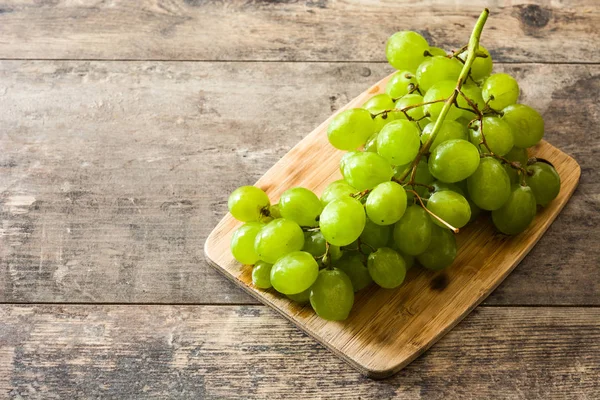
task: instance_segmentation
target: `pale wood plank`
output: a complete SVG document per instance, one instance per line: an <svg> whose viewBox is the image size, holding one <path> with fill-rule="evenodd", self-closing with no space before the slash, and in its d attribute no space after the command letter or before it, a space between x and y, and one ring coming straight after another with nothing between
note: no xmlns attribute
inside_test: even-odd
<svg viewBox="0 0 600 400"><path fill-rule="evenodd" d="M16 306L0 306L0 393L2 397L21 398L205 398L365 399L479 399L483 398L506 399L592 399L600 397L600 308L522 308L480 307L426 353L397 375L385 381L374 381L363 377L267 308L258 306Z"/></svg>
<svg viewBox="0 0 600 400"><path fill-rule="evenodd" d="M0 58L57 59L254 60L333 61L384 61L383 43L392 33L401 29L413 29L422 32L433 44L448 48L465 44L476 17L485 6L490 7L491 15L484 35L483 44L490 47L495 58L505 61L534 62L600 62L596 40L599 35L600 15L596 0L576 0L565 2L551 2L540 0L496 1L482 0L449 2L437 0L422 1L417 4L410 2L376 2L364 0L248 1L147 0L131 2L110 2L95 0L85 2L8 0L3 2L0 12Z"/></svg>
<svg viewBox="0 0 600 400"><path fill-rule="evenodd" d="M118 302L205 303L256 302L224 280L205 264L201 250L205 238L225 212L227 194L239 185L253 183L286 152L333 111L390 71L383 64L229 63L200 63L10 62L0 62L0 230L0 302ZM600 71L599 66L512 65L499 67L519 76L526 102L542 110L548 124L547 140L574 156L583 167L581 185L569 204L532 252L487 302L496 304L599 304L600 278L600 249L596 239L600 234L598 162L599 133L596 127L600 124L597 99Z"/></svg>

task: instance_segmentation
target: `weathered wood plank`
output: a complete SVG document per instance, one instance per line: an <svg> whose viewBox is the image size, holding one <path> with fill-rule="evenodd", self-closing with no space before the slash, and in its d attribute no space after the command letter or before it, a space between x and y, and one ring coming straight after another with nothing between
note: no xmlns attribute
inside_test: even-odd
<svg viewBox="0 0 600 400"><path fill-rule="evenodd" d="M385 61L383 43L394 32L403 28L421 31L434 45L450 48L465 45L475 19L484 7L490 7L491 14L484 36L483 44L490 47L495 58L504 61L535 62L600 62L596 40L599 35L600 13L595 0L575 0L567 2L551 2L540 0L497 1L481 0L452 2L425 0L416 5L411 2L375 2L363 0L339 1L319 0L251 1L147 0L132 2L110 2L95 0L85 2L8 0L3 2L0 11L0 58L54 59L230 60L357 61Z"/></svg>
<svg viewBox="0 0 600 400"><path fill-rule="evenodd" d="M0 306L0 396L15 398L185 398L282 398L343 399L374 398L438 399L495 398L591 399L600 397L600 308L522 308L480 307L426 353L394 377L383 381L374 381L363 377L266 307L254 306L5 306Z"/></svg>
<svg viewBox="0 0 600 400"><path fill-rule="evenodd" d="M390 71L384 64L293 63L46 62L0 61L0 289L0 302L107 302L226 303L255 302L206 265L202 252L203 240L225 212L227 194L239 185L253 183L291 147L339 107ZM600 67L592 65L500 65L519 77L526 102L540 109L546 119L547 140L574 156L582 167L581 183L572 200L535 248L486 302L496 304L600 304L600 247L597 241L600 231L598 159L600 118L597 98L600 82Z"/></svg>

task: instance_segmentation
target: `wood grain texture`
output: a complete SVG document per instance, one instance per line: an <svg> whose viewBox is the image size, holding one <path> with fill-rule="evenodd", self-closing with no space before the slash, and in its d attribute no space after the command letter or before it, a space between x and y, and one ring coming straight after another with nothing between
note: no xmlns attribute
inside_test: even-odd
<svg viewBox="0 0 600 400"><path fill-rule="evenodd" d="M357 294L350 316L344 322L326 321L318 317L309 305L302 307L271 289L267 291L256 288L252 283L251 266L242 265L234 259L230 251L231 236L242 224L229 213L221 220L205 241L205 254L210 264L259 300L274 308L300 328L362 372L373 378L385 378L397 372L425 351L471 311L497 287L539 240L570 198L578 184L581 172L578 163L566 154L543 141L528 151L529 155L548 160L555 168L561 179L561 190L557 197L541 211L527 229L519 235L509 236L499 234L490 223L487 215L465 228L457 236L458 255L450 267L435 273L421 269L411 270L401 287L393 290L382 289L375 285ZM340 178L339 163L345 152L337 150L327 142L327 128L335 113L293 148L254 184L263 189L274 204L285 190L295 187L306 187L319 195L329 183ZM355 98L339 111L359 107L375 94L383 92L390 75Z"/></svg>
<svg viewBox="0 0 600 400"><path fill-rule="evenodd" d="M236 186L251 184L315 126L390 70L384 64L292 63L42 62L0 61L0 250L0 302L149 302L172 303L251 303L257 302L226 281L204 262L202 251L204 240L226 211L226 197ZM546 121L546 140L573 155L583 168L579 190L543 238L506 281L485 302L489 304L600 304L600 248L596 238L600 236L600 162L597 156L600 146L600 106L596 98L600 88L600 67L589 65L517 65L496 66L519 77L524 101L540 110Z"/></svg>
<svg viewBox="0 0 600 400"><path fill-rule="evenodd" d="M18 399L84 398L257 399L447 399L595 399L600 397L600 388L597 383L600 372L600 308L528 308L480 307L426 353L394 377L384 381L374 381L363 377L266 307L256 306L5 306L0 306L0 397Z"/></svg>
<svg viewBox="0 0 600 400"><path fill-rule="evenodd" d="M4 0L0 9L0 58L53 59L232 60L351 61L385 61L383 46L388 37L397 30L410 29L420 31L433 45L450 48L465 44L475 19L484 7L492 9L482 44L490 48L495 59L502 61L537 62L600 62L596 40L599 35L600 13L595 0L553 1L534 0L502 1L481 0L454 2L428 0L419 2L397 1L376 2L364 0L333 1L329 0L263 0L257 1L151 0L120 2L97 0L78 2L63 0Z"/></svg>

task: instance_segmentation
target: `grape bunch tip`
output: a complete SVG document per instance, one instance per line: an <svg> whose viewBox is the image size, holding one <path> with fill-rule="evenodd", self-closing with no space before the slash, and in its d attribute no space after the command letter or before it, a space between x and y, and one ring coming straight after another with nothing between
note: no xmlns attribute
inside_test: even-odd
<svg viewBox="0 0 600 400"><path fill-rule="evenodd" d="M327 320L344 320L350 315L356 292L372 285L393 289L403 284L409 269L418 265L437 272L451 265L458 254L455 233L485 213L491 214L491 221L497 230L508 235L520 234L531 224L539 207L546 207L560 192L560 178L552 164L529 157L528 149L538 143L544 135L544 120L531 106L517 103L520 92L517 79L505 73L494 73L491 53L478 43L489 12L486 8L479 17L468 44L459 50L448 52L432 46L418 33L410 31L397 32L388 39L385 50L388 61L397 70L388 81L384 93L374 95L360 107L340 111L328 126L327 135L331 146L348 152L340 159L341 180L331 182L319 197L309 189L297 187L286 190L275 205L259 187L242 186L229 195L228 208L233 217L244 223L231 237L231 252L239 263L253 265L252 281L255 287L266 290L271 288L295 302L310 305L319 316Z"/></svg>

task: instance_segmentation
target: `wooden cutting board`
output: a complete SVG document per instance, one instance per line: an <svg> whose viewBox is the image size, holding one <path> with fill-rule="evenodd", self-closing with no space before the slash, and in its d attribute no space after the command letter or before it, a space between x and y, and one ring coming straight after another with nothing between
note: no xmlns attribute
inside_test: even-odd
<svg viewBox="0 0 600 400"><path fill-rule="evenodd" d="M580 176L580 167L574 159L543 140L539 145L530 150L530 155L546 159L554 165L562 180L560 195L538 214L529 228L517 236L509 237L495 231L487 214L457 234L458 255L451 267L437 273L417 267L410 270L403 285L395 290L381 289L374 285L357 293L352 312L347 320L340 322L325 321L316 316L309 305L300 306L279 295L272 289L266 291L254 288L251 282L251 266L243 266L234 260L229 249L232 233L242 224L227 213L205 241L205 254L208 262L242 288L262 302L272 307L300 328L367 376L375 378L384 378L397 372L421 354L459 322L496 288L532 248L557 216L575 190ZM273 203L277 202L282 192L291 187L300 186L308 188L319 194L332 181L340 178L338 163L343 154L328 143L326 132L330 118L322 124L294 147L255 184L266 191ZM346 105L343 109L360 106L371 96L384 90L388 76Z"/></svg>

